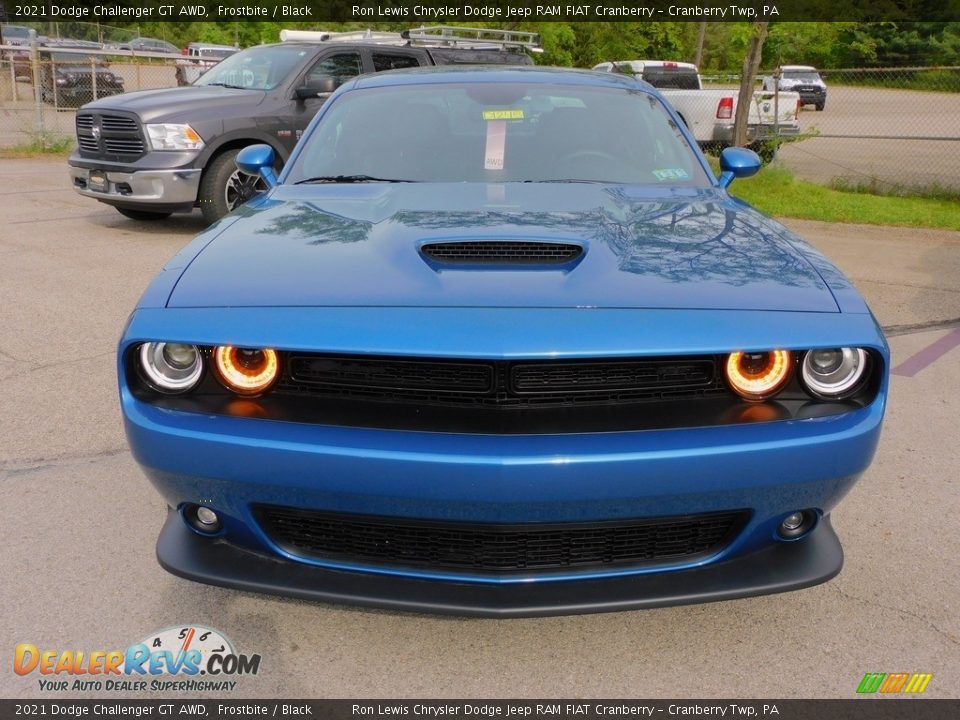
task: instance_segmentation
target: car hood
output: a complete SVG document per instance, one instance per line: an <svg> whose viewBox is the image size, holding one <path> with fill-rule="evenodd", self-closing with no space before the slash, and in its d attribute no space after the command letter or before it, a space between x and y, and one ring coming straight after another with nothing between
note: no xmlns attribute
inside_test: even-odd
<svg viewBox="0 0 960 720"><path fill-rule="evenodd" d="M197 108L203 108L204 117L214 117L219 114L210 112L215 109L223 111L233 106L250 108L260 103L265 95L264 91L202 86L189 86L185 87L131 92L86 104L85 109L97 111L102 110L123 110L135 113L145 122L157 121L196 120ZM188 115L193 117L181 118L180 115Z"/></svg>
<svg viewBox="0 0 960 720"><path fill-rule="evenodd" d="M169 307L286 306L561 307L716 309L838 312L838 306L821 276L789 240L786 229L717 189L677 191L588 184L425 184L283 185L224 219L224 229L187 265L167 303ZM578 260L565 265L459 266L433 263L419 251L424 243L470 240L575 242L585 250Z"/></svg>

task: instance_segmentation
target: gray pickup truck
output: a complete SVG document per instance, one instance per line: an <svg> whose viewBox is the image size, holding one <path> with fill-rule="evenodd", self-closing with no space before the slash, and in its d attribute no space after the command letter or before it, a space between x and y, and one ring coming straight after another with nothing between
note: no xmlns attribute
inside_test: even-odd
<svg viewBox="0 0 960 720"><path fill-rule="evenodd" d="M405 36L394 43L380 37L355 41L332 32L313 41L291 41L251 48L230 56L209 70L191 86L128 93L98 100L81 107L76 114L77 149L68 160L72 185L78 193L115 207L122 215L139 220L155 220L199 207L207 221L212 223L263 189L260 178L243 174L236 168L235 157L242 147L262 142L272 146L280 163L285 162L305 128L336 86L359 74L409 67L457 64L533 64L520 43L468 43L443 41L434 46L417 46Z"/></svg>

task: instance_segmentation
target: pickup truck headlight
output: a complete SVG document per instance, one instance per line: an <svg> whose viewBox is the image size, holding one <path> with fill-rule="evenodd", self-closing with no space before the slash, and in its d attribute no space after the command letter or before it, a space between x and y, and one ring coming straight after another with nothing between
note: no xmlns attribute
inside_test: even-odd
<svg viewBox="0 0 960 720"><path fill-rule="evenodd" d="M157 151L198 150L204 148L204 142L197 132L188 124L163 124L146 124L146 130L152 149Z"/></svg>

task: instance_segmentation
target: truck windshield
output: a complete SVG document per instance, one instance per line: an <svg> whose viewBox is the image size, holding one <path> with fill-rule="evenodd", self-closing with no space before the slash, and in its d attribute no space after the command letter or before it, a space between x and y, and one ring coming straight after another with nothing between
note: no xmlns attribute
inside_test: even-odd
<svg viewBox="0 0 960 720"><path fill-rule="evenodd" d="M221 85L256 90L272 90L286 78L307 53L303 47L292 45L277 45L252 48L232 55L222 61L196 81L193 85Z"/></svg>
<svg viewBox="0 0 960 720"><path fill-rule="evenodd" d="M310 135L285 182L407 181L418 182L577 182L706 187L710 182L697 157L659 99L641 90L564 85L484 82L480 83L407 85L349 91L334 101Z"/></svg>
<svg viewBox="0 0 960 720"><path fill-rule="evenodd" d="M805 71L784 71L782 76L786 79L816 83L820 81L820 77L817 72Z"/></svg>

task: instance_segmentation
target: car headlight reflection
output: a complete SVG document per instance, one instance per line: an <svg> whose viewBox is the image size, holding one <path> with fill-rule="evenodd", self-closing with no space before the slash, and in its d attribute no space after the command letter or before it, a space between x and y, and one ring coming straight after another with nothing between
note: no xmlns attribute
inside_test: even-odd
<svg viewBox="0 0 960 720"><path fill-rule="evenodd" d="M726 377L731 388L742 397L749 400L762 400L770 397L780 390L789 380L793 364L792 355L788 350L771 350L758 352L733 352L728 357L726 365Z"/></svg>
<svg viewBox="0 0 960 720"><path fill-rule="evenodd" d="M198 383L202 375L203 365L198 348L193 345L163 342L148 342L140 346L139 353L140 368L146 380L159 392L170 394L177 394L189 391Z"/></svg>
<svg viewBox="0 0 960 720"><path fill-rule="evenodd" d="M862 348L840 348L811 350L804 354L801 375L804 384L811 394L826 399L835 399L848 395L856 390L865 376L868 363L868 356Z"/></svg>
<svg viewBox="0 0 960 720"><path fill-rule="evenodd" d="M147 124L145 127L152 149L157 151L174 150L201 150L204 146L204 142L198 133L188 124L175 124L162 123L158 124Z"/></svg>
<svg viewBox="0 0 960 720"><path fill-rule="evenodd" d="M218 377L225 387L240 395L258 395L270 388L279 376L279 360L276 351L268 348L252 349L239 348L231 346L218 346L213 351L214 365Z"/></svg>

